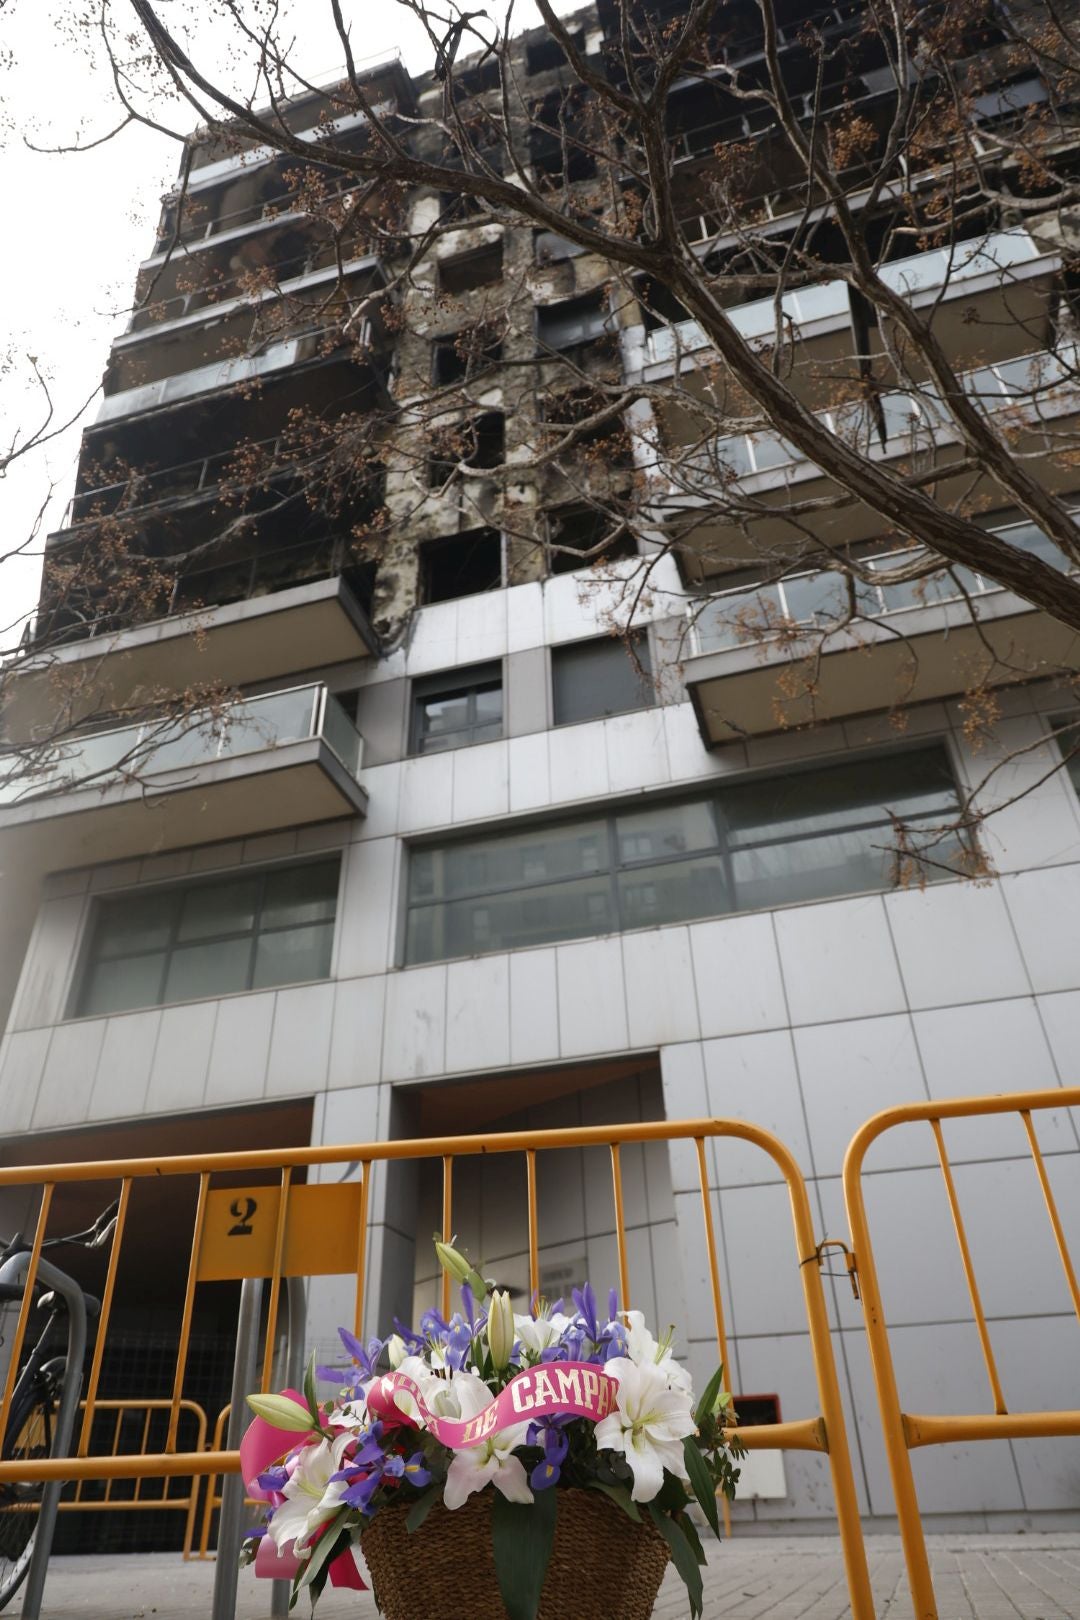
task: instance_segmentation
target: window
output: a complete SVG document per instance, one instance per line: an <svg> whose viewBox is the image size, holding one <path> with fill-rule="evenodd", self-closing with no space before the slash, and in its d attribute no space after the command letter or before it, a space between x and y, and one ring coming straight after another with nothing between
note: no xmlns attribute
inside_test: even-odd
<svg viewBox="0 0 1080 1620"><path fill-rule="evenodd" d="M553 648L552 661L555 725L561 725L599 718L648 706L653 702L648 646L645 636L641 632L631 635L629 647L623 637L610 636Z"/></svg>
<svg viewBox="0 0 1080 1620"><path fill-rule="evenodd" d="M341 861L336 857L320 862L219 876L212 880L130 893L98 902L74 1016L98 1015L328 977Z"/></svg>
<svg viewBox="0 0 1080 1620"><path fill-rule="evenodd" d="M502 735L503 704L501 666L494 664L468 670L459 670L414 683L412 750L414 754L432 753L500 739Z"/></svg>
<svg viewBox="0 0 1080 1620"><path fill-rule="evenodd" d="M557 574L618 558L636 555L636 545L633 534L625 528L620 530L616 520L606 513L587 506L568 506L550 510L547 517L548 539L548 567L550 573ZM594 551L601 544L604 549Z"/></svg>
<svg viewBox="0 0 1080 1620"><path fill-rule="evenodd" d="M425 603L435 603L499 588L502 583L502 540L498 530L484 528L464 532L455 536L425 542L419 547L421 600Z"/></svg>
<svg viewBox="0 0 1080 1620"><path fill-rule="evenodd" d="M454 296L500 281L502 277L502 244L500 240L475 250L443 259L439 263L438 270L440 290Z"/></svg>
<svg viewBox="0 0 1080 1620"><path fill-rule="evenodd" d="M434 383L439 386L446 386L472 378L497 363L501 356L501 338L498 330L489 323L477 323L434 341L432 353L432 370Z"/></svg>
<svg viewBox="0 0 1080 1620"><path fill-rule="evenodd" d="M535 230L534 235L534 257L537 264L543 265L573 258L582 255L586 249L551 230Z"/></svg>
<svg viewBox="0 0 1080 1620"><path fill-rule="evenodd" d="M534 39L526 44L526 70L530 76L550 71L563 66L567 61L561 45L555 37L548 35ZM570 35L571 42L581 52L584 47L584 36L582 30Z"/></svg>
<svg viewBox="0 0 1080 1620"><path fill-rule="evenodd" d="M589 343L615 330L614 318L609 309L603 288L585 295L538 306L536 312L536 329L538 342L542 349L565 352Z"/></svg>
<svg viewBox="0 0 1080 1620"><path fill-rule="evenodd" d="M479 469L494 468L503 461L505 440L505 418L502 412L490 412L450 428L435 430L431 436L431 453L428 463L428 482L430 488L439 488L455 473L460 464Z"/></svg>
<svg viewBox="0 0 1080 1620"><path fill-rule="evenodd" d="M913 831L923 828L932 842L926 880L941 878L952 863L959 871L964 846L950 827L960 804L943 747L933 746L732 785L702 798L667 801L603 815L415 849L410 860L405 956L408 964L464 956L888 888L896 885L894 815Z"/></svg>

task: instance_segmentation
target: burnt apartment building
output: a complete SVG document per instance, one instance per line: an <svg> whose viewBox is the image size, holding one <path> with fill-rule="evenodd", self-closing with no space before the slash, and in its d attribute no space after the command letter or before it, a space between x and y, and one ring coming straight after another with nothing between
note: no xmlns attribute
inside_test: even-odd
<svg viewBox="0 0 1080 1620"><path fill-rule="evenodd" d="M733 425L699 457L717 377L701 328L660 286L633 279L564 237L431 186L366 193L353 176L236 139L194 138L136 283L135 315L114 342L65 527L53 536L30 651L7 686L8 741L58 733L38 764L1 786L0 1133L14 1162L715 1115L748 1118L778 1133L808 1174L820 1235L842 1235L841 1156L860 1122L899 1100L1073 1083L1080 1072L1080 771L1063 767L1054 732L1073 701L1053 673L1075 661L1072 633L978 574L918 588L872 582L901 543L856 502L829 517L866 566L860 628L823 646L814 693L788 676L807 636L836 610L837 574L776 564L787 504L829 491L826 475L778 434ZM1001 406L1060 354L1075 274L1057 217L976 212L960 244L891 243L889 284L926 307L974 389ZM808 1348L783 1183L760 1156L731 1144L712 1163L736 1394L785 1419L817 1410ZM1001 1289L985 1301L1029 1404L1061 1408L1074 1357L1056 1255L1022 1248L1020 1214L1038 1194L1006 1130L987 1126L956 1180ZM900 1373L949 1410L972 1410L971 1324L956 1281L924 1265L940 1213L933 1167L914 1145L873 1166L872 1202L903 1259L888 1298ZM695 1185L676 1150L654 1144L623 1155L635 1300L657 1324L678 1323L699 1376L714 1357ZM710 188L729 148L755 176L747 208L781 240L794 202L767 120L698 71L672 84L667 119L679 224L704 253L725 254ZM1048 1526L1076 1511L1076 1441L994 1445L916 1455L923 1512L951 1525ZM797 118L845 101L874 127L895 105L896 79L863 38L855 1L777 0L780 50ZM513 42L523 160L566 199L600 194L590 100L545 29ZM400 1170L378 1186L372 1207L370 1329L433 1298L437 1181ZM553 1295L587 1275L600 1290L617 1276L612 1216L581 1153L562 1153L540 1183L542 1284ZM946 822L999 756L1001 810L977 832L996 875L978 883L939 867L903 883L886 852L894 815ZM892 1513L858 1306L839 1282L829 1296L865 1514ZM867 315L839 275L785 294L784 322L810 379L866 351ZM138 1287L114 1315L114 1386L173 1353L178 1282L147 1229ZM461 1183L461 1242L515 1288L528 1287L521 1191L490 1162ZM830 1514L826 1457L758 1452L747 1462L737 1520L810 1521ZM361 67L366 95L418 151L438 157L446 84L390 61ZM366 116L337 87L289 104L295 137L363 147ZM971 658L989 635L1011 654L992 739L973 731L964 695ZM216 1284L197 1318L208 1407L227 1383L236 1292ZM917 415L926 449L948 444L947 427L894 391L873 415L879 460L909 455ZM1007 54L982 112L989 135L1050 95ZM599 0L567 23L591 70L614 73L618 6ZM718 6L717 61L751 64L761 53L757 6ZM1079 1143L1064 1111L1048 1149L1066 1223L1080 1223ZM478 121L500 101L498 62L462 55L453 82ZM710 477L770 507L750 548L709 499ZM775 298L761 286L724 297L737 330L765 342L776 327ZM320 1279L308 1299L312 1338L327 1347L349 1294ZM554 456L543 451L635 382L637 403ZM815 80L807 26L852 39L830 82ZM1041 555L1050 543L1021 514L998 510L986 522ZM1046 411L1063 427L1078 410L1076 384L1060 378ZM917 673L894 720L903 648L916 647ZM819 387L813 407L840 433L844 408ZM1046 482L1067 492L1067 470L1048 460ZM1002 48L989 20L970 48Z"/></svg>

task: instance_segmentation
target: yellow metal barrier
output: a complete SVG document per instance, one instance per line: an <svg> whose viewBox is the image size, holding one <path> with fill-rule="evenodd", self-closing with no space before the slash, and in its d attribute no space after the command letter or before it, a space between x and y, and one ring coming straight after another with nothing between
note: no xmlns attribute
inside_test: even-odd
<svg viewBox="0 0 1080 1620"><path fill-rule="evenodd" d="M61 1499L60 1512L168 1512L185 1514L183 1558L191 1558L199 1490L199 1476L163 1475L161 1495L144 1495L142 1489L144 1476L134 1478L132 1495L116 1496L113 1491L115 1477L103 1481L105 1488L102 1496L86 1495L85 1487L93 1481L85 1476L74 1479L74 1496ZM140 1456L149 1453L154 1415L172 1414L172 1402L166 1399L97 1400L93 1417L113 1416L109 1457L123 1456L121 1440L131 1418L141 1419ZM207 1425L206 1414L198 1403L185 1399L180 1401L180 1423L187 1417L193 1426L190 1441L193 1450L201 1451L206 1447ZM174 1480L187 1478L187 1494L174 1495L170 1489ZM85 1425L86 1405L81 1405Z"/></svg>
<svg viewBox="0 0 1080 1620"><path fill-rule="evenodd" d="M1010 1412L1005 1398L942 1127L942 1121L1015 1114L1021 1121L1073 1309L1080 1323L1080 1289L1032 1117L1045 1110L1080 1106L1080 1088L965 1098L897 1107L881 1112L858 1130L847 1151L843 1173L845 1197L881 1419L916 1620L938 1620L937 1608L909 1451L921 1446L985 1440L1080 1435L1080 1410ZM911 1415L902 1409L866 1212L863 1189L863 1163L870 1145L891 1127L925 1121L931 1129L988 1382L992 1412L973 1415Z"/></svg>
<svg viewBox="0 0 1080 1620"><path fill-rule="evenodd" d="M213 1515L223 1506L220 1485L222 1475L212 1475L208 1477L204 1500L197 1558L205 1561L216 1556L210 1549ZM216 1453L222 1451L232 1408L230 1403L224 1407L217 1417L211 1442L211 1450ZM254 1499L245 1498L247 1505L254 1508L261 1505ZM185 1557L191 1555L185 1550Z"/></svg>
<svg viewBox="0 0 1080 1620"><path fill-rule="evenodd" d="M361 1333L367 1273L368 1212L374 1166L380 1162L442 1160L442 1227L447 1242L454 1236L454 1162L465 1157L513 1153L525 1159L530 1292L539 1289L538 1161L545 1152L598 1147L609 1151L620 1298L625 1308L631 1301L621 1153L631 1143L687 1141L695 1146L717 1353L729 1367L723 1297L706 1153L709 1139L734 1139L753 1145L772 1159L787 1186L794 1242L789 1262L802 1288L821 1410L816 1418L752 1427L742 1437L748 1448L813 1450L829 1456L853 1620L873 1620L873 1604L820 1269L820 1258L804 1179L790 1151L773 1134L740 1120L716 1119L647 1123L317 1147L0 1169L0 1187L40 1190L27 1285L13 1342L0 1413L0 1434L6 1425L26 1331L31 1292L55 1194L72 1184L119 1184L119 1209L109 1260L79 1442L72 1458L0 1462L0 1481L57 1478L67 1480L214 1475L239 1471L238 1453L224 1450L220 1425L210 1451L180 1452L177 1437L198 1284L230 1277L258 1276L271 1280L263 1336L261 1388L269 1389L283 1281L289 1275L355 1274L354 1329ZM143 1186L185 1176L193 1180L192 1241L183 1295L177 1362L165 1445L158 1454L93 1457L88 1454L102 1365L131 1201ZM316 1166L358 1167L359 1181L305 1186L295 1174ZM262 1184L237 1191L237 1173L262 1176ZM450 1280L443 1277L443 1313L450 1309Z"/></svg>

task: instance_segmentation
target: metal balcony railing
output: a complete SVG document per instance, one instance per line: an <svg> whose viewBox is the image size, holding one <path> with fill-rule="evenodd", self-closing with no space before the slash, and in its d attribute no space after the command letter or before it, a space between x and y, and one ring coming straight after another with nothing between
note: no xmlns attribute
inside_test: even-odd
<svg viewBox="0 0 1080 1620"><path fill-rule="evenodd" d="M822 631L846 621L849 610L848 579L833 570L803 572L771 583L733 588L689 607L691 646L695 654L714 653L771 639L795 625ZM959 600L964 596L983 597L1003 589L997 582L965 568L959 567L901 584L854 583L856 609L861 618L876 619ZM1063 556L1038 526L1028 520L992 530L1010 544L1058 568L1063 568ZM862 566L870 571L888 571L928 555L910 548L890 551L862 559Z"/></svg>
<svg viewBox="0 0 1080 1620"><path fill-rule="evenodd" d="M1000 276L1004 283L1021 266L1058 258L1019 227L881 264L878 274L887 287L908 297L941 288L945 300L968 289L971 282L983 276ZM784 321L798 327L820 319L848 320L849 311L847 282L838 279L786 293L781 300ZM650 364L670 362L677 350L690 355L707 342L697 322L689 319L653 330L647 337L647 359ZM774 298L766 297L729 308L726 315L739 333L746 339L770 339L776 332L776 307Z"/></svg>
<svg viewBox="0 0 1080 1620"><path fill-rule="evenodd" d="M892 391L878 399L879 414L862 401L817 414L828 431L867 454L886 456L929 451L954 435L950 411L928 385L918 395ZM988 413L1014 408L1027 413L1036 424L1042 411L1048 416L1061 414L1062 404L1075 411L1080 385L1080 349L1073 347L1059 355L1046 351L978 368L961 376L964 391ZM716 440L710 451L691 451L680 463L684 487L692 479L706 480L721 470L740 479L763 472L808 465L808 459L796 446L773 432L725 436Z"/></svg>
<svg viewBox="0 0 1080 1620"><path fill-rule="evenodd" d="M152 334L162 327L201 311L211 314L222 312L232 303L248 301L256 302L263 298L298 291L308 278L336 266L335 243L324 239L312 243L308 251L258 267L251 266L237 274L155 300L134 310L127 334ZM345 273L351 275L368 264L378 268L377 256L361 254L346 262ZM263 286L249 290L248 284L257 278L261 269L272 278Z"/></svg>
<svg viewBox="0 0 1080 1620"><path fill-rule="evenodd" d="M144 472L133 470L126 478L84 490L73 497L65 512L60 532L114 513L126 497L128 510L145 510L161 504L216 490L225 482L241 488L239 477L230 474L242 449L245 459L251 451L257 455L268 476L289 470L288 464L276 467L276 458L284 439L279 435L166 467Z"/></svg>
<svg viewBox="0 0 1080 1620"><path fill-rule="evenodd" d="M0 762L0 805L10 805L83 787L103 788L179 770L195 772L216 762L273 749L312 738L322 738L352 777L359 775L363 741L339 701L321 684L311 684L243 700L211 715L192 714L146 721L135 725L73 736L51 747L44 758L30 764L22 754L9 760L6 770Z"/></svg>

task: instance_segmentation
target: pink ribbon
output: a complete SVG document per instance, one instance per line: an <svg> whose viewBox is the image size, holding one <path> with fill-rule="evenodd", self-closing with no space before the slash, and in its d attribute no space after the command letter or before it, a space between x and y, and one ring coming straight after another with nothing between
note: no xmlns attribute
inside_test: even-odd
<svg viewBox="0 0 1080 1620"><path fill-rule="evenodd" d="M299 1436L296 1431L280 1429L257 1416L249 1426L240 1442L241 1473L250 1497L276 1504L283 1499L280 1495L267 1490L258 1483L258 1477L284 1456L309 1443L309 1436ZM279 1552L268 1534L260 1539L254 1564L255 1575L260 1578L292 1580L302 1567L291 1541ZM356 1590L367 1590L350 1547L329 1563L329 1576L331 1586ZM283 1392L301 1406L306 1407L306 1397L300 1392L290 1389Z"/></svg>
<svg viewBox="0 0 1080 1620"><path fill-rule="evenodd" d="M495 1399L478 1416L464 1420L440 1418L431 1412L414 1380L399 1371L377 1378L366 1390L367 1407L377 1418L401 1420L401 1411L395 1399L400 1392L410 1396L424 1423L441 1443L454 1450L472 1447L510 1425L553 1415L574 1415L600 1422L616 1405L618 1382L595 1364L568 1362L542 1364L518 1373Z"/></svg>

